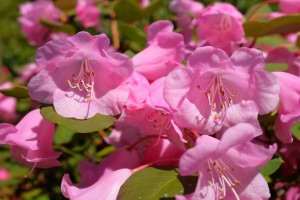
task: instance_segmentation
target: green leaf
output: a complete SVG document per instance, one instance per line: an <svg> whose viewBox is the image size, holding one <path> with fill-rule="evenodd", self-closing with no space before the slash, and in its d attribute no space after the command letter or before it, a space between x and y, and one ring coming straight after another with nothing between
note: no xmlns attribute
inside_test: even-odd
<svg viewBox="0 0 300 200"><path fill-rule="evenodd" d="M143 11L135 1L131 0L118 0L113 6L113 8L115 12L118 19L123 21L130 22L139 20L143 18Z"/></svg>
<svg viewBox="0 0 300 200"><path fill-rule="evenodd" d="M281 158L274 158L258 170L263 174L264 177L269 176L278 170L282 163L283 162Z"/></svg>
<svg viewBox="0 0 300 200"><path fill-rule="evenodd" d="M267 13L271 13L272 11L272 10L269 4L267 4L263 6L258 9L255 13L255 15L257 15ZM247 13L245 14L245 18L249 18L249 16L258 6L262 6L260 5L262 3L260 3L256 5L255 5L248 9Z"/></svg>
<svg viewBox="0 0 300 200"><path fill-rule="evenodd" d="M280 17L274 19L266 22L252 21L247 22L243 24L246 36L251 37L257 38L260 37L275 34L280 34L291 33L300 31L300 14L294 14L292 15L287 15Z"/></svg>
<svg viewBox="0 0 300 200"><path fill-rule="evenodd" d="M300 141L300 122L292 126L291 131L294 137L299 141Z"/></svg>
<svg viewBox="0 0 300 200"><path fill-rule="evenodd" d="M74 10L77 4L77 1L75 0L55 0L54 2L55 6L59 8L60 10L67 11Z"/></svg>
<svg viewBox="0 0 300 200"><path fill-rule="evenodd" d="M194 192L198 177L196 176L179 176L178 169L170 167L160 167L158 168L150 167L139 171L130 176L128 180L121 186L117 199L122 200L138 200L140 199L145 200L149 200L168 199L174 197L178 194L188 194Z"/></svg>
<svg viewBox="0 0 300 200"><path fill-rule="evenodd" d="M56 128L54 140L54 144L58 144L57 145L69 143L72 139L75 133L74 131L67 129L62 126L59 126Z"/></svg>
<svg viewBox="0 0 300 200"><path fill-rule="evenodd" d="M13 87L6 89L0 89L0 92L7 96L15 97L15 98L19 99L23 98L27 98L29 97L28 92L28 91L27 87L23 86L13 86Z"/></svg>
<svg viewBox="0 0 300 200"><path fill-rule="evenodd" d="M65 118L57 114L53 106L45 106L47 107L42 107L40 111L41 115L48 121L58 124L68 129L78 133L86 133L95 132L110 127L116 120L115 118L111 116L107 116L98 114L91 118L85 120L81 120L70 118Z"/></svg>
<svg viewBox="0 0 300 200"><path fill-rule="evenodd" d="M45 26L54 31L59 32L64 32L70 34L75 34L76 30L75 29L72 25L68 24L66 24L50 21L44 19L40 19L40 23Z"/></svg>
<svg viewBox="0 0 300 200"><path fill-rule="evenodd" d="M97 152L96 156L99 157L104 157L110 154L116 150L116 147L112 146L107 146L109 147L106 147L102 149L98 152Z"/></svg>
<svg viewBox="0 0 300 200"><path fill-rule="evenodd" d="M287 70L288 66L286 63L266 63L265 67L267 71L272 72L279 71L283 71Z"/></svg>
<svg viewBox="0 0 300 200"><path fill-rule="evenodd" d="M145 8L144 10L144 14L149 15L150 15L155 12L158 11L156 10L164 6L164 1L160 0L153 0L150 5Z"/></svg>
<svg viewBox="0 0 300 200"><path fill-rule="evenodd" d="M255 41L257 42L255 43L267 45L268 46L277 47L281 45L286 45L291 43L288 41L280 35L276 34L277 35L271 35L263 37L261 37Z"/></svg>
<svg viewBox="0 0 300 200"><path fill-rule="evenodd" d="M128 39L129 43L134 43L137 47L133 49L135 49L142 50L145 46L147 41L146 34L145 32L141 30L137 27L129 24L127 23L119 23L119 29L122 35L123 36Z"/></svg>

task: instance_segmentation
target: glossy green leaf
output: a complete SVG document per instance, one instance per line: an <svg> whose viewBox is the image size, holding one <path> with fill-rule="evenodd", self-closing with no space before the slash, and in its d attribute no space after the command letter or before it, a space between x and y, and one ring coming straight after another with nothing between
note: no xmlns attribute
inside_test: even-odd
<svg viewBox="0 0 300 200"><path fill-rule="evenodd" d="M196 176L180 176L178 170L179 169L168 167L160 167L158 168L150 167L139 171L130 176L128 180L121 186L117 199L122 200L140 200L138 199L147 200L153 200L174 198L178 194L188 194L194 192L198 177Z"/></svg>
<svg viewBox="0 0 300 200"><path fill-rule="evenodd" d="M110 127L116 120L114 117L102 115L98 114L93 117L89 119L84 120L80 120L71 118L65 118L57 114L53 106L45 106L47 107L42 107L40 111L41 115L48 121L58 124L66 128L75 132L82 133L86 133L95 132Z"/></svg>
<svg viewBox="0 0 300 200"><path fill-rule="evenodd" d="M76 30L75 29L72 25L68 24L66 24L50 21L44 19L40 19L40 23L52 30L58 32L64 32L70 34L75 34Z"/></svg>
<svg viewBox="0 0 300 200"><path fill-rule="evenodd" d="M14 86L8 89L0 89L0 93L3 93L4 95L14 97L19 99L22 98L28 98L29 96L27 87L23 86Z"/></svg>
<svg viewBox="0 0 300 200"><path fill-rule="evenodd" d="M291 128L291 131L294 137L299 141L300 141L300 122L296 124Z"/></svg>
<svg viewBox="0 0 300 200"><path fill-rule="evenodd" d="M260 37L275 34L282 34L296 32L300 31L300 14L294 14L292 15L287 15L280 17L274 19L269 21L263 22L255 21L251 21L244 23L244 29L246 36L251 37L257 38Z"/></svg>
<svg viewBox="0 0 300 200"><path fill-rule="evenodd" d="M54 144L59 144L57 145L69 143L72 139L75 133L74 131L67 129L62 126L58 126L56 129L54 139Z"/></svg>
<svg viewBox="0 0 300 200"><path fill-rule="evenodd" d="M135 21L139 20L143 18L143 12L142 10L136 2L132 0L119 0L114 4L113 8L116 14L118 20L129 22Z"/></svg>
<svg viewBox="0 0 300 200"><path fill-rule="evenodd" d="M265 165L258 170L264 175L262 176L269 176L271 175L278 170L282 163L283 162L281 158L274 158Z"/></svg>

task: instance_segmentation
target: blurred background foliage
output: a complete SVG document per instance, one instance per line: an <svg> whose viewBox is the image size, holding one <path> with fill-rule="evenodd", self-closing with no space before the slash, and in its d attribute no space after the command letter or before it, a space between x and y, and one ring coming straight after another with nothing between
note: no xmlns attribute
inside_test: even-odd
<svg viewBox="0 0 300 200"><path fill-rule="evenodd" d="M77 163L83 160L98 162L115 150L114 148L105 144L99 135L106 134L109 130L103 131L99 133L85 134L77 134L62 127L58 126L56 130L56 135L54 141L54 149L63 153L60 158L63 167L44 170L39 169L34 171L28 178L24 178L24 175L28 174L30 170L20 165L15 161L11 159L8 146L0 146L0 167L5 167L11 174L12 178L6 181L0 181L0 200L17 200L21 199L30 200L38 199L36 200L64 199L61 193L60 184L64 173L69 173L74 181L79 181L79 175L77 171ZM28 44L25 38L21 33L17 19L19 15L19 5L27 0L0 0L0 81L3 73L1 70L5 66L10 72L8 79L12 79L23 66L28 63L34 62L36 49ZM174 20L171 11L167 10L170 0L158 0L160 5L158 9L154 9L145 15L138 15L133 12L132 15L118 21L118 28L120 32L120 50L130 55L133 55L144 48L146 44L145 26L154 21L160 19L169 19ZM110 11L107 6L99 4L102 15L100 20L102 31L112 38L110 26L111 22ZM251 8L263 0L228 0L222 2L228 2L234 5L244 14ZM28 110L29 99L18 101L18 111L20 115L25 114ZM121 11L127 8L126 4L131 1L121 0L119 1L110 1L110 3L119 3L119 8ZM83 28L72 19L73 24L77 31ZM201 0L206 5L216 2L211 0ZM275 5L270 6L274 11L278 9ZM97 33L92 29L86 29L92 33ZM134 23L130 23L131 19L137 19Z"/></svg>

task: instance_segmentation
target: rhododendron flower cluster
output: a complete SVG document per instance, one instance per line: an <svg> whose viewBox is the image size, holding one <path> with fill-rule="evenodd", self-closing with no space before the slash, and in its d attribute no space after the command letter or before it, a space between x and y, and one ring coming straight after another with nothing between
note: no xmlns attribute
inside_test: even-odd
<svg viewBox="0 0 300 200"><path fill-rule="evenodd" d="M172 0L168 6L176 17L171 20L157 20L146 25L143 39L138 35L130 35L135 28L131 18L120 22L118 18L122 13L123 0L112 5L107 1L77 0L72 15L56 7L52 1L38 1L22 4L20 22L22 31L32 45L39 46L36 52L35 63L28 64L20 73L20 82L27 84L31 111L22 117L16 125L10 124L17 118L16 109L17 100L8 96L16 89L9 81L0 86L0 118L5 120L0 125L0 146L8 145L13 159L30 170L26 177L33 176L36 168L54 168L58 170L67 168L61 176L61 192L64 197L73 200L105 200L128 199L150 199L170 197L180 200L261 200L272 198L275 190L285 190L286 199L299 199L299 179L290 184L287 180L299 171L300 157L296 155L300 148L298 139L291 130L300 120L300 105L299 50L295 53L283 46L274 48L257 43L255 36L252 42L245 24L255 18L255 9L248 19L235 7L229 3L216 3L207 5L191 0ZM51 39L54 30L42 20L56 22L55 29L74 19L74 23L81 23L81 30ZM142 17L160 4L149 1L130 2ZM278 6L285 13L277 17L284 17L290 13L300 12L295 2L280 0ZM104 149L81 152L89 136L80 133L88 133L97 137L98 141L92 141ZM107 28L101 24L100 7L105 11L107 4L111 21L110 32L99 32ZM79 175L72 173L74 163L65 163L66 156L79 157L85 158L77 162ZM285 70L267 70L266 63L286 63L289 67ZM127 36L143 40L145 46L140 48L134 43L122 43L123 37ZM0 180L10 179L10 173L1 167ZM71 151L71 144L63 144L78 139L77 150ZM176 176L170 181L163 182L170 171L176 172ZM272 179L272 174L281 172L282 179ZM164 196L156 196L156 186L164 192ZM79 137L65 138L58 137L76 133ZM144 174L148 169L157 170L155 174ZM278 161L279 165L275 170L269 166ZM150 192L155 196L146 198ZM267 175L265 170L274 171ZM193 178L194 182L184 182ZM190 188L189 192L182 189Z"/></svg>

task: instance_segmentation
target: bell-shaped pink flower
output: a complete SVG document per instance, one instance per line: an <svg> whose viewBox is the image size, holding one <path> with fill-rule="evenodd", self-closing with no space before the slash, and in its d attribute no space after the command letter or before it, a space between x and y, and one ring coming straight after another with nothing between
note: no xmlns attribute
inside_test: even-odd
<svg viewBox="0 0 300 200"><path fill-rule="evenodd" d="M136 168L139 164L139 160L137 152L135 150L129 151L125 149L120 149L113 153L105 159L98 165L91 163L85 162L81 162L78 167L81 175L81 180L78 186L73 184L68 174L65 174L62 181L61 188L63 195L67 198L74 200L85 200L89 199L106 200L116 200L117 195L119 190L121 186L127 179L132 173L131 169Z"/></svg>
<svg viewBox="0 0 300 200"><path fill-rule="evenodd" d="M244 33L242 22L243 16L235 7L228 3L215 3L215 4L204 9L197 17L196 22L198 25L198 29L197 33L199 38L206 41L211 45L215 47L222 48L229 46L231 42L236 43L241 41L243 37Z"/></svg>
<svg viewBox="0 0 300 200"><path fill-rule="evenodd" d="M224 51L211 47L202 47L193 52L188 59L187 66L185 69L177 69L170 73L165 80L164 95L166 102L170 105L172 109L177 110L174 116L174 121L181 127L196 129L200 134L212 134L219 130L227 117L231 118L231 125L243 122L247 118L252 119L254 114L249 114L249 117L244 117L244 111L254 110L248 106L258 106L258 114L267 114L275 109L279 100L279 84L275 75L264 70L264 59L262 53L256 49L241 48L235 51L230 59ZM254 104L243 102L250 100L256 103ZM244 103L243 106L238 105Z"/></svg>
<svg viewBox="0 0 300 200"><path fill-rule="evenodd" d="M289 14L298 13L300 12L300 1L298 0L279 0L279 8L280 8L282 12Z"/></svg>
<svg viewBox="0 0 300 200"><path fill-rule="evenodd" d="M300 89L299 85L300 81L300 77L288 73L282 72L275 72L274 74L276 75L279 81L280 85L280 104L278 110L278 118L275 124L275 132L278 139L285 143L289 143L293 141L292 135L290 130L293 125L300 121Z"/></svg>
<svg viewBox="0 0 300 200"><path fill-rule="evenodd" d="M17 101L16 99L12 97L8 97L0 93L0 119L1 119L5 122L12 122L16 120L17 118L16 108L17 106ZM6 82L1 85L0 84L0 89L8 89L12 87L12 83L8 82Z"/></svg>
<svg viewBox="0 0 300 200"><path fill-rule="evenodd" d="M257 135L256 128L249 124L242 123L230 128L225 132L220 140L204 135L199 137L196 142L196 146L186 151L180 159L179 165L181 175L188 175L197 172L199 173L199 179L194 193L186 196L177 196L177 199L189 199L193 200L200 199L206 200L219 199L241 199L245 200L260 199L268 199L270 196L268 185L263 176L259 173L258 168L262 166L268 162L276 151L277 147L276 145L271 145L269 149L250 142Z"/></svg>
<svg viewBox="0 0 300 200"><path fill-rule="evenodd" d="M135 110L131 110L125 109L125 113L124 120L127 123L132 126L138 127L144 135L158 135L158 138L162 136L167 136L170 141L174 144L183 149L184 147L183 142L185 142L182 134L183 130L177 126L173 119L173 112L165 101L163 97L163 87L165 79L164 77L153 82L150 86L150 94L147 101L142 108Z"/></svg>
<svg viewBox="0 0 300 200"><path fill-rule="evenodd" d="M45 42L49 41L50 33L51 35L51 30L45 26L40 23L40 20L43 19L45 20L59 22L61 11L57 8L54 5L52 1L46 0L37 0L39 1L25 3L20 6L20 10L21 16L18 20L21 26L22 33L26 36L29 41L30 44L36 46L40 46L44 44Z"/></svg>
<svg viewBox="0 0 300 200"><path fill-rule="evenodd" d="M181 66L180 64L184 57L184 44L182 35L177 33L173 32L173 26L171 22L166 20L162 20L152 23L148 28L148 47L143 50L137 54L132 58L135 71L139 72L141 74L146 77L149 81L153 81L157 79L167 75L170 71Z"/></svg>
<svg viewBox="0 0 300 200"><path fill-rule="evenodd" d="M76 16L78 20L79 21L80 21L85 28L92 27L98 30L100 29L100 8L98 8L95 4L94 0L78 0L78 1L75 11L76 9Z"/></svg>
<svg viewBox="0 0 300 200"><path fill-rule="evenodd" d="M120 113L127 100L129 94L129 90L126 81L132 75L133 69L131 61L126 55L119 53L109 51L109 40L105 34L93 36L86 32L81 32L62 41L52 41L37 50L37 64L43 69L36 76L32 78L28 86L30 96L37 101L44 103L53 104L57 113L65 117L71 117L79 119L91 118L98 113L106 115L116 115Z"/></svg>
<svg viewBox="0 0 300 200"><path fill-rule="evenodd" d="M61 164L57 159L61 153L55 152L52 148L52 141L54 136L55 130L55 125L51 123L44 120L37 109L32 111L25 116L23 118L15 127L9 124L0 124L0 144L9 144L11 153L13 158L14 158L21 164L28 167L39 168L48 168L58 166Z"/></svg>

